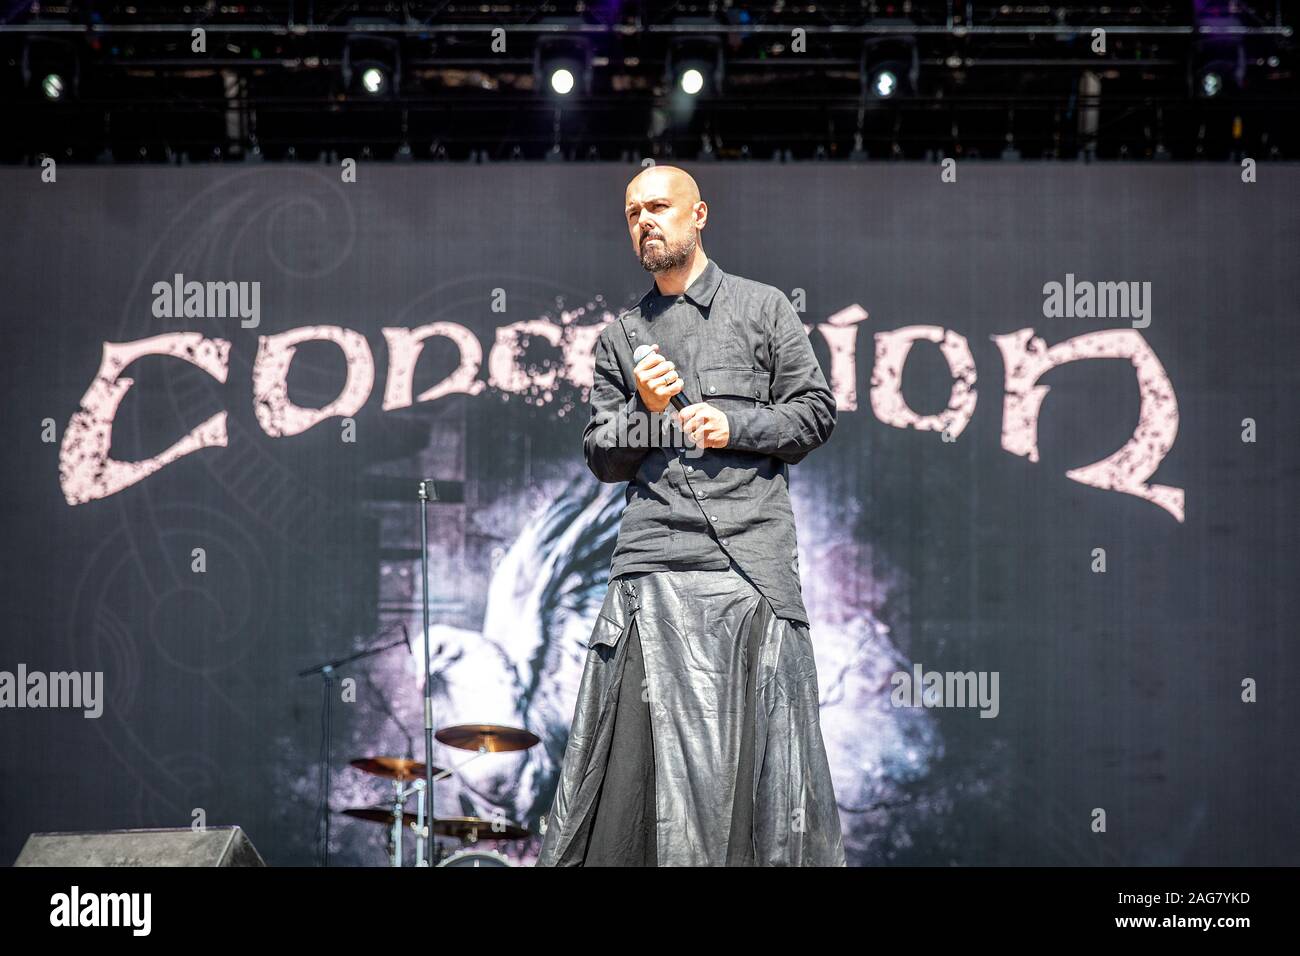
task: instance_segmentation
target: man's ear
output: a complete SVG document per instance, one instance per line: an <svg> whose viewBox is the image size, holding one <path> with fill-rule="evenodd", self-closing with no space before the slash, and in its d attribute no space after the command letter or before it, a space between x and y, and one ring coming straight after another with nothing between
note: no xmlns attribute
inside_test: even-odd
<svg viewBox="0 0 1300 956"><path fill-rule="evenodd" d="M694 210L696 228L703 230L707 222L708 212L707 203L702 200L695 205Z"/></svg>

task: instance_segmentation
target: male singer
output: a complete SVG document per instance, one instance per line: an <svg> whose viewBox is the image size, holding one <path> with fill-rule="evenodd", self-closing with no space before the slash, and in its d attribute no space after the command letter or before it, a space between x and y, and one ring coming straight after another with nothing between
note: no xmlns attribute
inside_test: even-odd
<svg viewBox="0 0 1300 956"><path fill-rule="evenodd" d="M625 216L634 252L656 281L639 303L604 329L596 345L592 413L584 433L585 460L600 481L628 483L607 593L592 636L558 785L537 865L845 865L840 823L819 721L818 683L808 620L801 596L794 520L788 492L788 469L829 438L837 409L799 317L781 290L724 272L706 256L700 240L709 212L692 177L677 167L649 166L625 190ZM662 435L676 403L684 440L680 449L628 437Z"/></svg>

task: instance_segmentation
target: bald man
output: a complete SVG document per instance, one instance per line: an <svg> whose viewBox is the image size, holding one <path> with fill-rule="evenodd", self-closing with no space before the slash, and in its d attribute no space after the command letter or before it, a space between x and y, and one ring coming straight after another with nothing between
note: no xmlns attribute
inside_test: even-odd
<svg viewBox="0 0 1300 956"><path fill-rule="evenodd" d="M588 646L579 697L537 865L845 865L840 823L819 722L818 683L807 614L802 602L795 525L788 492L789 469L831 436L836 406L799 318L780 289L723 272L704 252L702 237L709 211L692 176L677 167L650 166L628 183L623 210L633 249L655 283L639 302L604 329L597 342L590 418L584 432L585 461L600 481L628 483L608 589Z"/></svg>

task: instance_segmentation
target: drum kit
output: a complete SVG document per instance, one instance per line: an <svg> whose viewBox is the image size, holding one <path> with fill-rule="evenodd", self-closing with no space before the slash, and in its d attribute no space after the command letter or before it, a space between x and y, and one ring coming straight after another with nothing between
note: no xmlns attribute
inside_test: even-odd
<svg viewBox="0 0 1300 956"><path fill-rule="evenodd" d="M478 842L521 840L531 837L528 828L497 817L490 820L474 817L433 817L434 785L483 755L527 750L540 742L539 737L524 729L491 724L459 724L434 730L433 674L427 648L422 655L424 676L424 747L426 763L414 760L408 734L408 757L377 756L354 759L350 765L359 771L391 781L393 792L387 804L342 810L343 815L388 826L388 854L391 867L403 866L403 837L408 829L414 833L416 866L512 866L508 858L498 850L479 849ZM320 676L322 681L323 740L321 754L322 798L320 820L323 833L322 864L330 865L330 819L332 712L335 677L341 667L403 645L415 656L406 624L400 620L381 631L378 637L401 628L402 638L299 671L299 677ZM425 649L430 631L428 505L439 500L434 480L420 479L415 489L419 503L422 589L421 604ZM447 770L431 766L434 739L447 746L473 752L474 756ZM456 841L460 849L449 853L437 838ZM416 812L405 809L411 796L416 796ZM402 726L394 711L385 707L390 718Z"/></svg>
<svg viewBox="0 0 1300 956"><path fill-rule="evenodd" d="M525 840L532 836L528 828L501 818L485 819L477 817L426 817L426 781L431 777L436 783L484 755L526 750L536 745L540 739L527 730L491 724L464 724L442 728L435 733L435 739L447 746L474 752L474 756L451 769L434 768L431 776L425 763L409 758L378 756L353 759L349 764L359 771L391 781L393 789L391 799L384 805L344 809L344 816L388 826L388 856L391 867L403 866L403 834L409 830L414 834L416 864L443 867L470 866L513 866L509 858L497 850L480 848L479 842ZM449 851L437 838L443 838L460 849ZM406 808L412 795L417 799L414 813ZM431 841L431 851L426 858L425 840Z"/></svg>

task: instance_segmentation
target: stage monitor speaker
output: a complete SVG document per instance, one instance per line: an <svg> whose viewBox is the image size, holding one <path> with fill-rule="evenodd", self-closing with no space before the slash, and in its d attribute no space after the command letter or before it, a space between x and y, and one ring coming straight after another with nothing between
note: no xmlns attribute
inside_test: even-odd
<svg viewBox="0 0 1300 956"><path fill-rule="evenodd" d="M14 866L51 867L263 867L265 863L239 826L227 826L193 830L189 828L124 830L95 832L31 833Z"/></svg>

